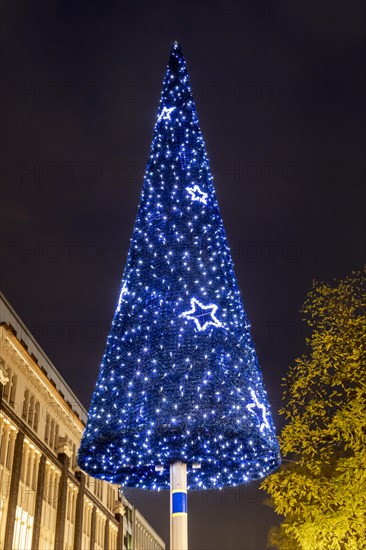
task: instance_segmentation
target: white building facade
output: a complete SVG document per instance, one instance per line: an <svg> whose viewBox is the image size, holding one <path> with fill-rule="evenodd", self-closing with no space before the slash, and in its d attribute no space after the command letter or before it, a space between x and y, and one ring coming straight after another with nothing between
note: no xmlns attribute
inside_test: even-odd
<svg viewBox="0 0 366 550"><path fill-rule="evenodd" d="M137 509L122 496L118 486L90 477L77 466L77 451L86 420L86 411L5 298L0 293L0 550L165 550L165 545L163 541Z"/></svg>

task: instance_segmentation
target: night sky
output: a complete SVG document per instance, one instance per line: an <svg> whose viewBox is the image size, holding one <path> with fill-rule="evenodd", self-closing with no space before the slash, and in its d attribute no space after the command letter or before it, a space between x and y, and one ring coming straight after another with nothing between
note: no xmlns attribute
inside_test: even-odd
<svg viewBox="0 0 366 550"><path fill-rule="evenodd" d="M282 377L304 348L305 331L299 310L314 279L330 281L361 267L365 260L365 197L363 152L365 147L364 67L365 3L360 1L185 1L147 2L6 2L1 5L2 71L1 97L2 255L1 286L5 295L85 406L89 405L115 306L137 208L171 42L177 40L182 44L222 214L246 311L252 324L255 343L278 430ZM264 550L269 526L278 521L255 484L221 492L191 493L190 498L189 540L191 550ZM169 544L168 494L128 490L125 495L136 504Z"/></svg>

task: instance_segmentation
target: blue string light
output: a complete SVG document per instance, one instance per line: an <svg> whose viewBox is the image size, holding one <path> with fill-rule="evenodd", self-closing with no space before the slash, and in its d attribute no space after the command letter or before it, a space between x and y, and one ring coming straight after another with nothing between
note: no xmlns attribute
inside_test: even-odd
<svg viewBox="0 0 366 550"><path fill-rule="evenodd" d="M203 139L199 126L181 46L174 42L165 78L138 214L123 276L121 290L79 452L79 464L90 475L127 486L154 489L169 488L169 464L177 460L201 464L201 468L188 468L188 489L219 488L261 478L280 465L279 449L247 318L241 300L214 189Z"/></svg>

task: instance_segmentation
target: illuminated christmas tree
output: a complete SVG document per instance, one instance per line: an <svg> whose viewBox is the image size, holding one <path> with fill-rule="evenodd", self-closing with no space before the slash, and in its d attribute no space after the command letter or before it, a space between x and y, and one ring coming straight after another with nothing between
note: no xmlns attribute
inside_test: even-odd
<svg viewBox="0 0 366 550"><path fill-rule="evenodd" d="M202 134L200 130L185 63L180 46L175 42L172 49L163 87L139 208L116 309L79 453L79 465L91 475L127 486L154 489L169 488L169 466L178 460L188 465L188 489L216 488L239 484L263 477L280 464L279 450L248 321L241 301L228 245L216 198Z"/></svg>

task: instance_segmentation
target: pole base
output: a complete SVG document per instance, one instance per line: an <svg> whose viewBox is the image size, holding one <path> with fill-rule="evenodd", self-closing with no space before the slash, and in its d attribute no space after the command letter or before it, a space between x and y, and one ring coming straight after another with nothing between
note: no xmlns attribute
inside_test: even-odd
<svg viewBox="0 0 366 550"><path fill-rule="evenodd" d="M171 550L188 550L188 531L187 498L187 464L180 461L170 464L170 546Z"/></svg>

